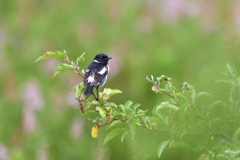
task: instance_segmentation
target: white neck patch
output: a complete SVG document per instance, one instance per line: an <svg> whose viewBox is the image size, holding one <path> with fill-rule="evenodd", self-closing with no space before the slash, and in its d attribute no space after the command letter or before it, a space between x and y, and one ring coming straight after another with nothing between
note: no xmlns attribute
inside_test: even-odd
<svg viewBox="0 0 240 160"><path fill-rule="evenodd" d="M99 63L99 61L95 60L93 62Z"/></svg>

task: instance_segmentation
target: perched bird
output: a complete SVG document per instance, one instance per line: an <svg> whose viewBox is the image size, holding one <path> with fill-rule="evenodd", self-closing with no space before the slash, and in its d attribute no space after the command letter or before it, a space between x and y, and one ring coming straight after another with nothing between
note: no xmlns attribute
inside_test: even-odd
<svg viewBox="0 0 240 160"><path fill-rule="evenodd" d="M106 83L109 69L108 62L109 58L110 59L112 58L103 53L96 55L93 61L88 67L85 73L84 80L84 85L87 85L85 90L84 93L85 95L89 95L93 93L93 88L96 87L97 91L97 96L96 100L98 100L98 88L103 86Z"/></svg>

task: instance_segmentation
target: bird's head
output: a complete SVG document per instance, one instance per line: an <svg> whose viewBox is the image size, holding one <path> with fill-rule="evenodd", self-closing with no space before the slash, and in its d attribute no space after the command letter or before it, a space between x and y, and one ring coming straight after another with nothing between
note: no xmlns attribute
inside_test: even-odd
<svg viewBox="0 0 240 160"><path fill-rule="evenodd" d="M110 57L107 55L103 53L99 53L101 54L97 54L94 59L94 62L103 64L107 64L109 59L113 58L111 57Z"/></svg>

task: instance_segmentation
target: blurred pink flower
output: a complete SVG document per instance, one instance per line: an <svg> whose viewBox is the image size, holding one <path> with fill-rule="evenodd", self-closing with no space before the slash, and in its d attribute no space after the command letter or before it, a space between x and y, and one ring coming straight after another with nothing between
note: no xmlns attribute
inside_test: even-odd
<svg viewBox="0 0 240 160"><path fill-rule="evenodd" d="M184 8L185 3L184 0L162 0L160 4L160 15L163 20L173 22L177 21L183 14Z"/></svg>
<svg viewBox="0 0 240 160"><path fill-rule="evenodd" d="M112 77L118 73L120 68L122 59L119 55L120 54L111 54L111 57L113 57L109 62L108 64L110 69L109 74L110 79Z"/></svg>
<svg viewBox="0 0 240 160"><path fill-rule="evenodd" d="M185 0L148 0L148 3L149 7L156 11L165 22L176 22L180 20L180 18L187 16L188 17L195 17L199 15L200 13L200 6L199 2L195 1Z"/></svg>
<svg viewBox="0 0 240 160"><path fill-rule="evenodd" d="M45 59L45 60L41 62L41 68L43 72L44 73L48 75L51 74L53 75L57 68L58 64L59 61L55 58L50 58L52 59Z"/></svg>
<svg viewBox="0 0 240 160"><path fill-rule="evenodd" d="M75 93L72 91L71 91L67 94L66 98L67 104L68 104L74 108L78 108L79 104L77 100L75 98Z"/></svg>
<svg viewBox="0 0 240 160"><path fill-rule="evenodd" d="M37 82L33 81L34 80L29 80L27 83L23 92L23 103L25 104L23 104L25 108L31 109L35 109L37 110L42 109L43 105L44 105L44 101L42 95L42 94L38 85Z"/></svg>
<svg viewBox="0 0 240 160"><path fill-rule="evenodd" d="M83 132L83 127L84 123L83 120L82 120L78 118L73 118L72 124L70 128L70 133L73 138L77 138L81 136Z"/></svg>
<svg viewBox="0 0 240 160"><path fill-rule="evenodd" d="M28 108L24 108L23 111L23 127L24 131L28 133L32 133L34 131L36 124L36 118L35 114L33 110Z"/></svg>
<svg viewBox="0 0 240 160"><path fill-rule="evenodd" d="M143 33L147 33L150 32L153 26L153 22L150 16L142 16L144 17L140 17L137 22L137 27L136 25L137 30L138 30Z"/></svg>
<svg viewBox="0 0 240 160"><path fill-rule="evenodd" d="M23 128L26 132L31 133L34 131L36 124L35 110L39 110L43 108L44 102L40 89L35 81L31 80L29 80L26 85L23 92Z"/></svg>
<svg viewBox="0 0 240 160"><path fill-rule="evenodd" d="M0 160L9 160L8 153L8 149L4 144L0 143Z"/></svg>
<svg viewBox="0 0 240 160"><path fill-rule="evenodd" d="M108 78L114 77L120 70L122 64L122 60L124 56L128 53L128 48L129 48L128 44L123 41L119 41L114 45L112 45L112 46L106 53L113 58L110 60L109 60L108 64L110 69Z"/></svg>
<svg viewBox="0 0 240 160"><path fill-rule="evenodd" d="M233 13L234 23L236 28L239 34L240 32L240 2L239 1L234 3L233 4Z"/></svg>

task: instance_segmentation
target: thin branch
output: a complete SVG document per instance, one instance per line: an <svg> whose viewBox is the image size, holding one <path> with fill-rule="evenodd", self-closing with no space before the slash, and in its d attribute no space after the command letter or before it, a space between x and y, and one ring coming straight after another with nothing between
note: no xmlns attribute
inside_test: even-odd
<svg viewBox="0 0 240 160"><path fill-rule="evenodd" d="M162 92L157 92L160 93L164 94L174 99L180 103L180 101L175 97L170 94L169 94ZM152 80L152 83L158 88L156 89L160 89L160 86L157 85L155 81Z"/></svg>
<svg viewBox="0 0 240 160"><path fill-rule="evenodd" d="M73 63L68 60L70 59L64 59L64 61L65 61L71 65L74 69L75 72L83 78L84 78L84 77L80 71L79 71L78 67L73 64Z"/></svg>

